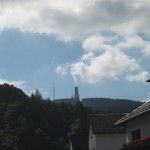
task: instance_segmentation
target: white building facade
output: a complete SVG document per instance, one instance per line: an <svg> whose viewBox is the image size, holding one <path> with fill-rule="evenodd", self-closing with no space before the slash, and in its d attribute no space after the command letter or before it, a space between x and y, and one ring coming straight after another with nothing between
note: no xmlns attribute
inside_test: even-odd
<svg viewBox="0 0 150 150"><path fill-rule="evenodd" d="M89 138L89 150L119 150L122 146L126 139L125 138L125 131L123 127L114 127L114 123L116 119L122 117L120 116L124 116L121 114L101 114L93 116L94 119L90 119L90 123Z"/></svg>
<svg viewBox="0 0 150 150"><path fill-rule="evenodd" d="M126 143L125 147L122 148L122 150L150 150L150 101L148 102L147 102L142 105L128 114L127 115L116 122L115 125L119 126L120 125L124 125L126 130Z"/></svg>

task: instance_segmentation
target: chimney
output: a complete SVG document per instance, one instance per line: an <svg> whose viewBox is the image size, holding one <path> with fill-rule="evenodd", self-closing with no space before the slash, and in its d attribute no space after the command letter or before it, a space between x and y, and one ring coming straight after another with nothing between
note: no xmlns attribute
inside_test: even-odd
<svg viewBox="0 0 150 150"><path fill-rule="evenodd" d="M79 100L79 98L78 87L75 87L75 91L74 98L75 100Z"/></svg>

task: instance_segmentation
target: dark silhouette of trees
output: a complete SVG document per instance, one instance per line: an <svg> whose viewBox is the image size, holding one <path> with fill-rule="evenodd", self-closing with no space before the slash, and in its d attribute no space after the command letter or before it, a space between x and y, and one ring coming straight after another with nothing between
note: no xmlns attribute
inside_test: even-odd
<svg viewBox="0 0 150 150"><path fill-rule="evenodd" d="M126 99L119 99L103 98L84 98L86 99L82 99L82 104L83 102L84 106L90 107L93 112L102 113L107 113L116 112L125 113L130 112L134 109L138 107L142 104L143 104L143 103L139 101L135 101Z"/></svg>
<svg viewBox="0 0 150 150"><path fill-rule="evenodd" d="M120 100L118 99L114 100L106 98L96 98L84 99L81 101L72 99L63 99L52 101L49 99L44 99L38 90L30 96L26 95L22 90L13 86L13 85L4 84L0 86L0 150L69 150L69 136L74 136L85 135L82 137L86 137L86 143L82 143L82 147L89 147L84 144L87 144L89 125L89 121L88 117L91 112L128 112L143 103L129 100Z"/></svg>
<svg viewBox="0 0 150 150"><path fill-rule="evenodd" d="M79 131L85 134L88 131L83 128L86 123L81 118L88 119L87 117L89 112L87 108L80 102L73 104L67 104L63 102L58 102L52 101L48 99L44 99L37 89L31 96L27 96L23 91L17 88L12 85L5 84L0 86L0 149L17 150L15 149L22 150L67 150L69 142L69 134L77 134ZM74 129L73 126L75 124L80 127L80 131L79 129ZM75 120L81 120L78 122ZM84 125L81 125L83 121ZM79 114L82 113L82 115ZM88 120L85 121L88 122Z"/></svg>

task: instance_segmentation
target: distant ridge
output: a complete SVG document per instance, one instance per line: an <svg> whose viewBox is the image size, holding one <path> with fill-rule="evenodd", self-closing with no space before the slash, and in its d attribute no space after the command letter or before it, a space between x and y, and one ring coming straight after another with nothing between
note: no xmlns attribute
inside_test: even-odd
<svg viewBox="0 0 150 150"><path fill-rule="evenodd" d="M104 98L85 98L80 101L84 104L83 105L88 107L92 110L91 111L98 113L112 113L116 112L121 113L126 113L130 112L134 109L138 107L142 104L143 104L143 102L137 101L126 99L120 99ZM72 98L65 98L63 99L58 99L54 101L57 103L61 103L61 102L69 104L73 104L73 105L78 101Z"/></svg>
<svg viewBox="0 0 150 150"><path fill-rule="evenodd" d="M82 103L86 106L90 107L93 111L100 112L108 112L106 113L111 112L109 113L114 112L118 112L125 113L130 112L134 109L138 107L142 104L143 104L143 102L137 101L126 99L119 99L103 98L84 98L86 99L82 99Z"/></svg>

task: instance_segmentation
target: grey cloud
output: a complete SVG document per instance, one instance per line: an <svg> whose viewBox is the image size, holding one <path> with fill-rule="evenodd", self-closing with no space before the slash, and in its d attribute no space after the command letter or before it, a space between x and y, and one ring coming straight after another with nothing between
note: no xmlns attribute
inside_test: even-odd
<svg viewBox="0 0 150 150"><path fill-rule="evenodd" d="M150 23L149 19L150 11L149 7L150 5L146 0L143 0L143 2L137 9L134 5L135 2L131 0L131 2L126 1L122 0L111 0L91 1L93 2L88 1L89 4L85 6L77 1L73 3L79 3L76 7L80 10L76 12L73 8L72 3L71 3L65 7L65 5L68 2L64 0L64 5L61 6L57 5L57 1L47 1L43 2L42 0L20 1L22 0L8 0L6 3L2 0L0 2L3 11L0 15L0 20L3 25L0 25L1 30L4 30L9 23L9 28L17 28L23 31L36 32L50 35L54 35L63 39L64 40L68 40L81 39L90 34L98 32L102 32L104 30L114 30L118 32L127 31L144 32L148 32L150 31L149 27ZM51 3L55 3L55 8L49 4ZM72 6L71 8L68 7Z"/></svg>

